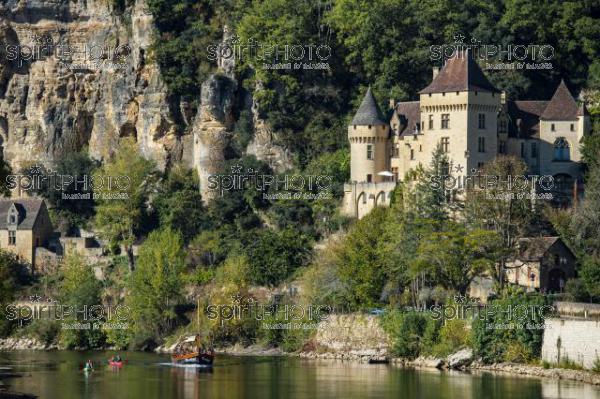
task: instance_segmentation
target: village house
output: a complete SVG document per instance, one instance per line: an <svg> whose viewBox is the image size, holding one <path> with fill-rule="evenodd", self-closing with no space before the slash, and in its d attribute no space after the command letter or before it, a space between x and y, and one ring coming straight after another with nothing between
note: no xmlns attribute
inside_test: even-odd
<svg viewBox="0 0 600 399"><path fill-rule="evenodd" d="M518 256L516 260L507 264L506 276L508 283L528 288L530 290L536 290L545 293L556 293L563 292L567 280L576 277L576 258L572 252L559 237L536 237L534 238L523 238L518 241Z"/></svg>
<svg viewBox="0 0 600 399"><path fill-rule="evenodd" d="M15 254L23 261L30 264L33 272L35 269L35 265L36 249L46 246L53 232L53 227L45 203L42 199L32 198L21 198L17 199L0 199L0 248Z"/></svg>

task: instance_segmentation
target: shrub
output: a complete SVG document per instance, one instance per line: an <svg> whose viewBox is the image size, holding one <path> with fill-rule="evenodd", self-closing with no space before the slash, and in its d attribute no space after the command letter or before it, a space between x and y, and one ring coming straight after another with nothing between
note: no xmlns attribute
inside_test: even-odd
<svg viewBox="0 0 600 399"><path fill-rule="evenodd" d="M592 369L593 372L600 373L600 358L598 357L597 356L593 364Z"/></svg>
<svg viewBox="0 0 600 399"><path fill-rule="evenodd" d="M431 348L431 354L440 357L445 357L465 347L470 347L472 344L472 333L468 328L468 324L467 320L457 319L447 320L445 324L439 330L438 342Z"/></svg>
<svg viewBox="0 0 600 399"><path fill-rule="evenodd" d="M531 325L543 323L543 319L539 317L537 312L530 311L532 306L536 306L536 309L550 310L550 307L544 308L546 304L545 298L538 294L527 294L520 290L511 291L507 290L503 297L489 303L485 318L476 318L473 324L473 333L474 347L476 354L482 358L484 362L489 363L504 361L508 358L519 359L527 359L536 358L540 356L543 334L543 330ZM527 314L523 311L515 313L516 309L528 309Z"/></svg>
<svg viewBox="0 0 600 399"><path fill-rule="evenodd" d="M408 312L404 313L396 310L396 311L387 312L381 319L382 325L385 331L391 336L393 344L392 347L392 353L397 356L412 359L418 357L424 350L425 344L433 339L433 331L436 329L430 325L437 322L426 314L414 312ZM429 338L425 339L426 331Z"/></svg>

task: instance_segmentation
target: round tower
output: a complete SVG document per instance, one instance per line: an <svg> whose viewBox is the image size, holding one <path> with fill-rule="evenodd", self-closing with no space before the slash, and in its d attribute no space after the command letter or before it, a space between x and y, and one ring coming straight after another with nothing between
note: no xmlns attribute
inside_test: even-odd
<svg viewBox="0 0 600 399"><path fill-rule="evenodd" d="M384 176L380 176L379 173L388 170L388 153L387 149L389 134L389 127L382 116L370 88L369 88L357 112L348 128L348 137L350 142L351 156L351 181L360 182L379 182L384 181Z"/></svg>

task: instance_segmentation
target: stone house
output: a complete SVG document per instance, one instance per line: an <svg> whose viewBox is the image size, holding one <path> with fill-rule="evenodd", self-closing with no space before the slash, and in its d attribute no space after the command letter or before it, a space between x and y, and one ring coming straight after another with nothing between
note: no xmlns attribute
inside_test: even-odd
<svg viewBox="0 0 600 399"><path fill-rule="evenodd" d="M46 246L53 232L53 228L45 202L41 199L33 198L9 199L0 199L0 248L15 254L22 260L30 264L33 272L35 269L36 248L41 248Z"/></svg>
<svg viewBox="0 0 600 399"><path fill-rule="evenodd" d="M523 238L518 241L519 253L517 259L513 262L507 264L506 277L509 284L513 284L546 293L562 292L567 280L576 277L576 257L559 237L538 237L534 238Z"/></svg>

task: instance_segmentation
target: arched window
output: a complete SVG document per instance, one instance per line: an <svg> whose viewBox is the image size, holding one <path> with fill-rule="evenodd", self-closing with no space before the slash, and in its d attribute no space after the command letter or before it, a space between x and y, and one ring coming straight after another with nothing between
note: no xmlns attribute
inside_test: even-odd
<svg viewBox="0 0 600 399"><path fill-rule="evenodd" d="M566 161L570 160L570 147L568 141L564 137L560 137L555 140L554 145L554 160L561 161Z"/></svg>

